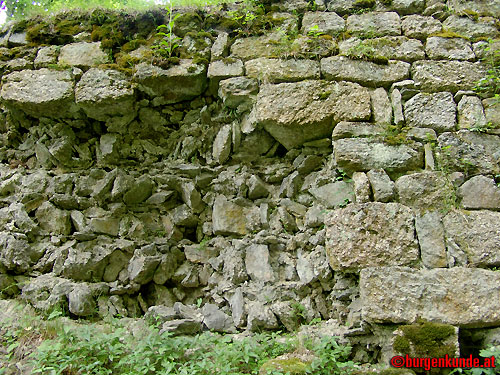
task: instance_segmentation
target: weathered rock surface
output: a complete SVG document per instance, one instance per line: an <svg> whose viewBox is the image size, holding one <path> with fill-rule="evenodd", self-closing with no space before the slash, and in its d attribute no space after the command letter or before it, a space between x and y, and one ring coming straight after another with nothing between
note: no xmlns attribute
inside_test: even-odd
<svg viewBox="0 0 500 375"><path fill-rule="evenodd" d="M416 84L420 86L422 90L431 92L448 91L455 93L459 90L470 90L474 88L479 80L485 76L487 70L479 63L474 63L463 61L419 61L412 64L411 72L412 77Z"/></svg>
<svg viewBox="0 0 500 375"><path fill-rule="evenodd" d="M415 173L403 176L396 180L395 187L400 203L416 209L426 210L430 208L439 208L448 209L454 206L454 193L453 188L444 175L437 172L423 172L419 173Z"/></svg>
<svg viewBox="0 0 500 375"><path fill-rule="evenodd" d="M424 59L425 57L424 48L421 42L416 39L409 39L404 36L389 36L385 37L362 40L362 39L355 37L339 43L339 50L340 54L353 58L373 60L382 60L386 59L393 60L402 60L408 62Z"/></svg>
<svg viewBox="0 0 500 375"><path fill-rule="evenodd" d="M466 209L485 209L500 210L500 189L493 179L481 175L479 176L474 176L463 184L460 187L457 191L457 195L461 200L461 206Z"/></svg>
<svg viewBox="0 0 500 375"><path fill-rule="evenodd" d="M425 16L414 14L415 15L410 15L403 18L401 23L402 29L404 35L410 38L423 39L427 38L429 35L439 33L442 29L442 25L440 21L434 18L429 16Z"/></svg>
<svg viewBox="0 0 500 375"><path fill-rule="evenodd" d="M414 269L402 267L380 267L361 270L360 278L360 290L362 305L362 317L368 321L379 323L412 323L419 319L449 324L462 327L476 327L497 326L500 321L500 274L496 272L480 269L459 268L423 270L418 271Z"/></svg>
<svg viewBox="0 0 500 375"><path fill-rule="evenodd" d="M258 214L249 208L241 206L228 200L223 196L218 196L215 200L212 213L213 221L213 231L215 235L224 234L245 235L253 225L258 224L258 221L252 223L252 215Z"/></svg>
<svg viewBox="0 0 500 375"><path fill-rule="evenodd" d="M356 271L368 267L387 265L412 265L418 260L419 256L418 246L415 237L414 219L411 209L398 203L390 203L386 204L375 202L374 203L354 204L349 205L345 208L336 210L326 217L325 222L327 230L326 250L330 266L335 270L345 270Z"/></svg>
<svg viewBox="0 0 500 375"><path fill-rule="evenodd" d="M101 48L101 42L90 43L84 42L74 43L63 46L60 51L58 61L60 65L76 66L83 69L92 67L97 65L109 63L110 61L108 56Z"/></svg>
<svg viewBox="0 0 500 375"><path fill-rule="evenodd" d="M302 22L302 32L307 35L309 32L318 33L323 33L329 35L336 36L345 30L345 21L343 18L332 12L305 12Z"/></svg>
<svg viewBox="0 0 500 375"><path fill-rule="evenodd" d="M180 64L171 67L166 70L146 63L140 64L136 66L136 71L134 75L134 79L137 83L140 90L153 97L159 96L164 98L166 103L174 103L194 98L202 93L206 86L206 70L204 65L196 64L190 59L180 60Z"/></svg>
<svg viewBox="0 0 500 375"><path fill-rule="evenodd" d="M337 208L348 203L355 201L353 186L352 184L344 181L338 181L318 187L309 189L309 192L323 205L327 208Z"/></svg>
<svg viewBox="0 0 500 375"><path fill-rule="evenodd" d="M352 15L347 18L347 32L352 35L357 36L370 38L380 36L394 36L401 35L401 27L400 18L398 14L394 12L371 12L358 15Z"/></svg>
<svg viewBox="0 0 500 375"><path fill-rule="evenodd" d="M73 104L74 98L74 81L70 72L64 71L51 70L45 68L37 70L25 70L8 74L2 78L2 87L0 95L1 99L8 105L21 110L32 116L37 117L42 114L46 117L70 117L75 113L75 108Z"/></svg>
<svg viewBox="0 0 500 375"><path fill-rule="evenodd" d="M422 262L427 268L434 268L447 267L448 265L446 254L445 235L445 229L441 219L440 214L436 211L428 211L422 215L418 215L415 220L416 231L419 243Z"/></svg>
<svg viewBox="0 0 500 375"><path fill-rule="evenodd" d="M403 80L409 78L410 64L400 61L389 61L387 65L383 64L377 64L372 62L359 60L353 60L343 56L333 56L321 60L321 70L323 75L326 79L337 80L344 80L357 82L366 85L390 86L394 82Z"/></svg>
<svg viewBox="0 0 500 375"><path fill-rule="evenodd" d="M451 93L447 92L438 92L440 93L428 94L421 93L416 95L407 101L404 106L404 116L409 126L420 128L432 128L437 132L454 131L456 126L456 106Z"/></svg>
<svg viewBox="0 0 500 375"><path fill-rule="evenodd" d="M470 96L464 95L458 104L457 108L458 112L457 116L458 124L459 129L478 128L484 127L487 123L485 115L481 101L478 97L474 96Z"/></svg>
<svg viewBox="0 0 500 375"><path fill-rule="evenodd" d="M319 62L308 60L288 60L261 58L245 61L245 69L247 77L257 78L260 82L270 83L293 82L309 79L319 79L320 75Z"/></svg>
<svg viewBox="0 0 500 375"><path fill-rule="evenodd" d="M464 37L472 40L482 38L494 38L499 35L499 31L496 28L494 22L476 22L470 18L466 17L460 17L456 15L452 15L443 22L443 27L448 30L456 33Z"/></svg>
<svg viewBox="0 0 500 375"><path fill-rule="evenodd" d="M288 149L296 147L307 141L326 137L330 135L334 124L340 121L356 121L368 119L371 113L369 91L356 84L343 82L339 83L332 83L324 81L306 81L295 83L284 83L276 85L266 85L262 86L258 96L256 106L258 123L262 126L275 138Z"/></svg>
<svg viewBox="0 0 500 375"><path fill-rule="evenodd" d="M475 58L475 56L472 50L470 43L463 39L457 38L429 37L426 42L425 51L429 58L435 60L471 60Z"/></svg>
<svg viewBox="0 0 500 375"><path fill-rule="evenodd" d="M77 104L84 110L88 117L103 121L114 116L124 116L134 111L134 92L127 77L123 73L116 71L93 68L85 72L76 86L75 93L75 99Z"/></svg>
<svg viewBox="0 0 500 375"><path fill-rule="evenodd" d="M384 169L390 172L419 169L423 167L423 151L421 146L417 146L413 148L407 145L402 145L394 146L368 139L360 138L346 139L334 140L334 153L337 164L342 168L357 171L367 171L371 169Z"/></svg>

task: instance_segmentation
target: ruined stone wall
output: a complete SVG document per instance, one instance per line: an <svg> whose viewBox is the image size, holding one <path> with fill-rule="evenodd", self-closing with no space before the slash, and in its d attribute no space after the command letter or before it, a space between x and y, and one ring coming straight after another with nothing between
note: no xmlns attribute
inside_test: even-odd
<svg viewBox="0 0 500 375"><path fill-rule="evenodd" d="M415 323L419 319L458 326L465 337L472 337L470 329L489 327L479 345L499 344L500 308L500 203L500 105L490 89L474 90L490 68L499 42L486 42L499 37L500 1L420 0L307 2L298 0L259 5L235 5L176 10L173 32L180 47L160 48L155 26L168 23L168 14L159 10L130 15L101 11L62 14L51 19L40 18L7 25L3 30L0 139L0 291L4 298L19 296L44 312L60 307L74 317L107 316L139 317L146 313L166 322L162 328L179 332L296 329L302 324L323 321L305 328L338 335L355 345L356 360L377 360L398 325Z"/></svg>

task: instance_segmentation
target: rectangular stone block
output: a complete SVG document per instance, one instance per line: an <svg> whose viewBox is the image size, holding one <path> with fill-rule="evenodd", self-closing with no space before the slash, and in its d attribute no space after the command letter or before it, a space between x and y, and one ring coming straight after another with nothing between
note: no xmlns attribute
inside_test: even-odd
<svg viewBox="0 0 500 375"><path fill-rule="evenodd" d="M490 326L498 326L500 322L500 272L481 269L461 268L420 270L404 267L374 267L363 269L360 274L360 293L362 304L362 316L366 321L376 323L415 323L419 318L429 321L449 324L462 327L468 327L472 328Z"/></svg>

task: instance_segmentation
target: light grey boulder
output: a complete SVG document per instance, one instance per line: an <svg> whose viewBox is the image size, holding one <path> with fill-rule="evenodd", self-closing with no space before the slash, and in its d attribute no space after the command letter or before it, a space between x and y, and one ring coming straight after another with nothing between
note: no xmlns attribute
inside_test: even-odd
<svg viewBox="0 0 500 375"><path fill-rule="evenodd" d="M492 125L490 126L496 129L500 128L500 104L496 97L491 98L487 98L482 101L486 118L486 123Z"/></svg>
<svg viewBox="0 0 500 375"><path fill-rule="evenodd" d="M131 87L130 81L123 73L113 70L105 70L96 68L92 68L83 74L75 89L75 101L81 107L88 117L103 121L115 116L124 116L131 112L134 112L134 106L135 100L134 95L134 91Z"/></svg>
<svg viewBox="0 0 500 375"><path fill-rule="evenodd" d="M500 18L500 4L498 1L480 0L475 1L465 0L450 0L448 3L449 9L457 14L476 14L480 16L490 16Z"/></svg>
<svg viewBox="0 0 500 375"><path fill-rule="evenodd" d="M69 235L71 231L71 226L70 215L68 211L58 209L52 204L48 202L44 202L36 211L35 216L37 219L38 223L42 229L52 235Z"/></svg>
<svg viewBox="0 0 500 375"><path fill-rule="evenodd" d="M388 202L393 199L394 193L394 183L383 169L373 169L367 172L367 176L369 180L373 194L374 200L380 202Z"/></svg>
<svg viewBox="0 0 500 375"><path fill-rule="evenodd" d="M492 38L492 39L496 37L500 34L495 25L494 21L492 20L486 22L482 21L477 22L472 19L468 17L461 17L456 15L452 15L443 22L443 27L447 30L458 34L464 37L472 40L477 39Z"/></svg>
<svg viewBox="0 0 500 375"><path fill-rule="evenodd" d="M65 244L58 259L56 259L53 270L55 273L60 274L64 277L77 281L82 281L97 282L101 281L110 256L113 251L111 247L99 244L96 240L76 243L76 241L69 242Z"/></svg>
<svg viewBox="0 0 500 375"><path fill-rule="evenodd" d="M363 37L367 38L371 38L379 36L396 36L401 35L401 24L399 15L395 12L370 12L358 15L350 15L347 19L347 31L350 35Z"/></svg>
<svg viewBox="0 0 500 375"><path fill-rule="evenodd" d="M213 233L216 235L238 235L242 236L250 232L253 224L258 225L258 210L248 207L244 207L229 200L222 195L216 197L214 202L212 215L213 227Z"/></svg>
<svg viewBox="0 0 500 375"><path fill-rule="evenodd" d="M51 70L44 68L37 70L25 70L8 74L2 78L2 88L0 94L1 99L6 105L23 111L29 115L36 117L40 116L57 118L66 117L72 117L76 112L76 108L74 104L74 82L73 77L70 72L66 71Z"/></svg>
<svg viewBox="0 0 500 375"><path fill-rule="evenodd" d="M207 82L206 69L204 65L200 64L195 64L191 59L181 59L179 64L165 69L145 63L140 64L136 66L136 71L133 77L138 86L138 89L153 97L162 97L166 104L192 99L200 95L205 90Z"/></svg>
<svg viewBox="0 0 500 375"><path fill-rule="evenodd" d="M200 322L188 319L174 319L176 320L167 321L163 324L159 334L166 332L170 333L174 335L194 335L200 332L202 327Z"/></svg>
<svg viewBox="0 0 500 375"><path fill-rule="evenodd" d="M485 126L487 122L482 103L480 99L476 96L472 96L464 95L459 102L457 107L458 113L457 112L458 126L459 129L480 128Z"/></svg>
<svg viewBox="0 0 500 375"><path fill-rule="evenodd" d="M232 330L233 326L233 322L230 316L226 314L217 307L217 305L211 304L205 304L202 309L203 319L203 323L209 330L219 332L227 332Z"/></svg>
<svg viewBox="0 0 500 375"><path fill-rule="evenodd" d="M403 109L402 100L402 96L400 90L396 89L393 89L391 93L391 101L393 113L393 123L398 126L400 126L404 124L405 120Z"/></svg>
<svg viewBox="0 0 500 375"><path fill-rule="evenodd" d="M273 270L271 267L269 257L269 250L267 245L261 244L252 244L246 248L245 259L245 265L247 273L253 281L259 281L264 282L273 281L275 277Z"/></svg>
<svg viewBox="0 0 500 375"><path fill-rule="evenodd" d="M419 243L421 259L424 266L428 268L442 268L448 266L445 241L445 229L439 212L435 211L428 211L421 215L416 215L415 224L416 232Z"/></svg>
<svg viewBox="0 0 500 375"><path fill-rule="evenodd" d="M403 15L415 13L421 13L424 9L426 4L426 0L394 0L389 4L389 9L396 11L398 14Z"/></svg>
<svg viewBox="0 0 500 375"><path fill-rule="evenodd" d="M67 44L61 47L58 59L58 64L65 66L75 66L83 69L87 69L102 64L106 64L111 62L108 55L101 48L101 42L95 42L91 43L83 42Z"/></svg>
<svg viewBox="0 0 500 375"><path fill-rule="evenodd" d="M306 60L293 60L271 59L262 57L245 62L245 68L246 76L258 79L260 82L269 83L295 82L307 79L320 79L320 69L318 61Z"/></svg>
<svg viewBox="0 0 500 375"><path fill-rule="evenodd" d="M442 25L440 21L432 17L428 16L424 16L415 14L403 17L401 23L403 34L409 38L426 39L430 35L438 33L442 31Z"/></svg>
<svg viewBox="0 0 500 375"><path fill-rule="evenodd" d="M404 171L423 168L423 148L417 144L411 147L408 145L390 145L374 140L363 138L347 138L334 141L334 154L338 167L354 171L367 171L371 169L383 169L389 172Z"/></svg>
<svg viewBox="0 0 500 375"><path fill-rule="evenodd" d="M212 155L215 161L219 164L223 164L227 161L229 157L231 152L232 136L232 129L231 125L226 125L221 128L217 134L216 138L215 138L212 150Z"/></svg>
<svg viewBox="0 0 500 375"><path fill-rule="evenodd" d="M309 193L313 195L321 204L327 208L338 208L339 206L343 206L347 204L355 201L355 197L354 193L353 184L349 182L341 181L338 181L309 189Z"/></svg>
<svg viewBox="0 0 500 375"><path fill-rule="evenodd" d="M230 44L229 34L223 31L218 33L217 37L212 45L211 50L211 58L212 62L227 56Z"/></svg>
<svg viewBox="0 0 500 375"><path fill-rule="evenodd" d="M91 316L97 312L96 308L96 304L91 290L88 285L84 284L75 284L75 285L69 294L68 293L69 311L73 314L79 316Z"/></svg>
<svg viewBox="0 0 500 375"><path fill-rule="evenodd" d="M146 284L150 282L153 278L157 267L162 260L161 256L157 253L154 245L147 245L142 248L138 250L136 250L133 256L130 260L128 267L128 272L130 280L131 281L138 284Z"/></svg>
<svg viewBox="0 0 500 375"><path fill-rule="evenodd" d="M269 191L265 183L256 175L251 175L248 181L248 198L253 200L254 199L263 198L268 196L269 192Z"/></svg>
<svg viewBox="0 0 500 375"><path fill-rule="evenodd" d="M351 204L344 208L335 210L328 215L325 220L326 229L326 252L329 263L333 270L342 271L357 271L364 268L378 266L392 266L413 265L419 260L419 250L415 235L414 218L411 209L398 203L386 203L373 202L361 204Z"/></svg>
<svg viewBox="0 0 500 375"><path fill-rule="evenodd" d="M244 73L244 66L242 61L237 59L227 59L223 60L219 60L211 62L208 68L207 77L209 80L209 89L211 93L216 94L218 91L220 81L229 78L238 76L242 76Z"/></svg>
<svg viewBox="0 0 500 375"><path fill-rule="evenodd" d="M283 37L282 33L271 33L271 34L260 36L254 36L246 38L239 38L232 44L230 49L231 51L230 57L241 59L245 61L262 57L267 57L271 58L279 57L279 50L278 46L282 37Z"/></svg>
<svg viewBox="0 0 500 375"><path fill-rule="evenodd" d="M34 66L36 69L45 68L50 64L57 64L57 58L59 54L59 46L47 46L39 49L36 57L34 61Z"/></svg>
<svg viewBox="0 0 500 375"><path fill-rule="evenodd" d="M463 268L420 270L403 267L375 267L362 270L360 274L360 293L362 304L362 316L366 321L374 323L413 323L420 319L463 327L469 327L474 328L499 325L500 319L500 273L488 270Z"/></svg>
<svg viewBox="0 0 500 375"><path fill-rule="evenodd" d="M253 102L258 90L258 84L256 79L245 77L233 77L220 81L218 95L223 101L224 105L230 108L236 108L241 105L250 106Z"/></svg>
<svg viewBox="0 0 500 375"><path fill-rule="evenodd" d="M260 302L256 301L252 302L250 300L247 304L248 315L247 318L247 329L251 331L257 331L261 329L276 329L278 326L278 322L274 314L269 306L265 305Z"/></svg>
<svg viewBox="0 0 500 375"><path fill-rule="evenodd" d="M420 172L406 175L401 177L396 180L395 185L396 192L400 203L418 210L427 210L432 208L451 209L454 205L454 193L453 186L447 180L444 174L437 172Z"/></svg>
<svg viewBox="0 0 500 375"><path fill-rule="evenodd" d="M341 15L351 14L355 11L365 8L370 8L369 4L365 6L358 1L354 0L337 0L335 1L331 1L327 2L327 9L331 12L335 12Z"/></svg>
<svg viewBox="0 0 500 375"><path fill-rule="evenodd" d="M43 255L44 249L39 249L34 245L29 243L28 239L25 235L21 234L5 232L0 232L0 244L1 248L0 253L0 267L5 267L5 269L17 273L23 273L29 271Z"/></svg>
<svg viewBox="0 0 500 375"><path fill-rule="evenodd" d="M485 176L480 175L473 177L460 186L457 191L457 195L461 200L460 205L465 209L481 209L500 210L500 189L497 185L494 180Z"/></svg>
<svg viewBox="0 0 500 375"><path fill-rule="evenodd" d="M435 154L439 165L443 168L450 170L464 172L468 174L482 174L486 175L490 174L495 175L500 173L500 168L498 164L500 157L498 153L500 145L500 140L498 136L463 130L454 133L448 132L441 134L438 138L439 151Z"/></svg>
<svg viewBox="0 0 500 375"><path fill-rule="evenodd" d="M74 283L66 279L60 278L50 274L46 274L31 279L23 286L22 291L21 298L31 304L36 309L48 313L57 308L64 309L67 305L67 297L74 287Z"/></svg>
<svg viewBox="0 0 500 375"><path fill-rule="evenodd" d="M387 60L402 60L408 62L424 59L425 57L424 48L422 42L416 39L410 39L404 36L388 36L384 37L363 40L357 37L350 38L344 41L339 44L339 54L353 58L360 59L384 62Z"/></svg>
<svg viewBox="0 0 500 375"><path fill-rule="evenodd" d="M354 191L357 203L365 203L370 202L372 193L369 180L365 172L354 172L352 177L354 184Z"/></svg>
<svg viewBox="0 0 500 375"><path fill-rule="evenodd" d="M345 80L360 83L364 85L385 86L390 86L393 82L404 80L409 78L410 64L402 61L389 61L388 64L378 64L373 62L360 60L355 60L342 56L333 56L321 59L321 70L324 77L330 80Z"/></svg>
<svg viewBox="0 0 500 375"><path fill-rule="evenodd" d="M460 38L429 37L424 48L428 58L435 60L473 60L475 56L472 50L470 42Z"/></svg>
<svg viewBox="0 0 500 375"><path fill-rule="evenodd" d="M120 223L120 219L111 217L104 217L102 218L94 218L90 219L89 224L89 229L94 232L99 234L103 234L115 237L119 234Z"/></svg>
<svg viewBox="0 0 500 375"><path fill-rule="evenodd" d="M371 91L370 90L373 119L376 124L391 124L392 116L392 111L391 102L388 95L386 90L383 88L378 88Z"/></svg>
<svg viewBox="0 0 500 375"><path fill-rule="evenodd" d="M485 67L479 63L475 63L463 61L417 61L412 64L411 73L413 79L420 88L425 91L436 92L448 91L455 93L460 90L471 90L476 86L478 81L484 77L486 73Z"/></svg>
<svg viewBox="0 0 500 375"><path fill-rule="evenodd" d="M306 12L303 17L302 24L302 34L308 34L309 32L316 33L320 33L329 35L333 36L337 36L345 30L345 20L334 12Z"/></svg>
<svg viewBox="0 0 500 375"><path fill-rule="evenodd" d="M456 126L456 105L450 92L439 92L434 94L419 93L407 101L404 105L404 116L408 125L412 127L427 128L432 128L437 132L454 131Z"/></svg>
<svg viewBox="0 0 500 375"><path fill-rule="evenodd" d="M381 134L383 132L383 128L379 124L375 124L366 122L350 122L342 121L337 124L334 129L332 133L332 140L336 140L344 138L361 138L359 137L367 138L374 137Z"/></svg>
<svg viewBox="0 0 500 375"><path fill-rule="evenodd" d="M334 83L323 81L304 81L296 83L283 83L276 85L263 85L257 98L256 108L257 122L267 130L271 135L288 149L297 147L310 140L322 138L330 136L334 123L341 121L356 121L368 119L371 113L369 91L356 84L343 82L339 83Z"/></svg>

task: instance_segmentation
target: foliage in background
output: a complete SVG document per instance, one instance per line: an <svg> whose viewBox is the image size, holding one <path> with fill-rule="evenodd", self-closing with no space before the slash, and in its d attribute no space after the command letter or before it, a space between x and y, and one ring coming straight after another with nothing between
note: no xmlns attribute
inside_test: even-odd
<svg viewBox="0 0 500 375"><path fill-rule="evenodd" d="M476 91L481 92L492 93L499 102L500 100L500 50L494 50L492 45L494 45L492 40L490 40L488 46L484 49L488 56L482 60L487 66L487 74L483 79L479 81L476 87Z"/></svg>

